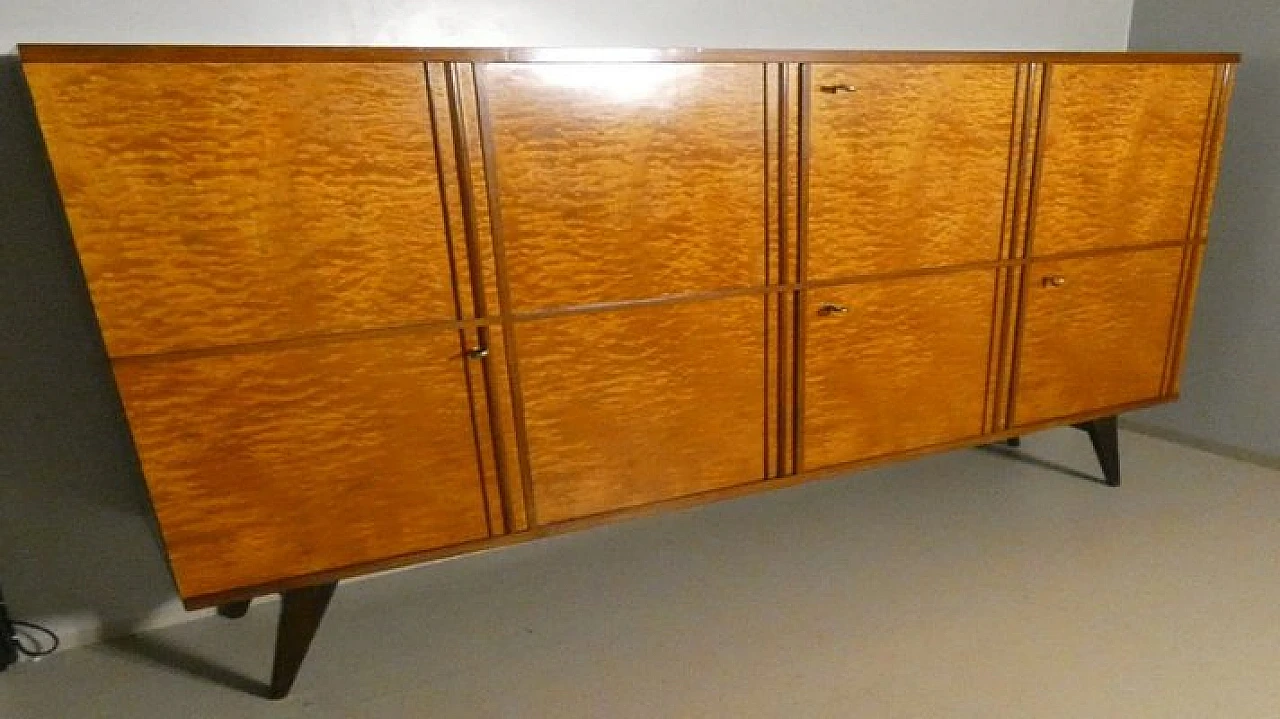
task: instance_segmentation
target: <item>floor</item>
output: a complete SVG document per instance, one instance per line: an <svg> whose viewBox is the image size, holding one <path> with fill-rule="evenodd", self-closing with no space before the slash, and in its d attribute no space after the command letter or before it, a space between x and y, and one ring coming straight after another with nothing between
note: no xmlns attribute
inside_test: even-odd
<svg viewBox="0 0 1280 719"><path fill-rule="evenodd" d="M213 617L103 645L75 649L0 674L0 717L35 717L461 717L869 717L1276 718L1280 704L1280 473L1132 433L1121 436L1126 485L1113 490L1089 479L1098 473L1084 434L1067 429L1028 437L1020 454L992 449L964 451L703 508L639 520L341 586L292 697L276 704L255 696L268 672L276 606L264 601L239 622Z"/></svg>

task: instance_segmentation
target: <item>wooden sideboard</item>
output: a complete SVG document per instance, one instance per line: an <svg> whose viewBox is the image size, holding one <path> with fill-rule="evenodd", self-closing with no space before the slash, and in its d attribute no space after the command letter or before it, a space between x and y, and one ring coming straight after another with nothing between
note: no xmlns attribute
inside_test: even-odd
<svg viewBox="0 0 1280 719"><path fill-rule="evenodd" d="M22 46L23 65L179 592L187 606L240 615L254 596L284 593L272 694L287 694L338 579L530 539L622 517L780 487L866 465L997 441L1068 423L1089 431L1109 483L1119 483L1115 415L1175 398L1237 55L1204 54L131 47Z"/></svg>

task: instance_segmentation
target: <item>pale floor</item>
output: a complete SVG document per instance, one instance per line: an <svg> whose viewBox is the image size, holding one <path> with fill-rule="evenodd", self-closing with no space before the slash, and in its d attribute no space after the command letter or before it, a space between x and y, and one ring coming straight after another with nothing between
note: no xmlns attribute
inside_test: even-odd
<svg viewBox="0 0 1280 719"><path fill-rule="evenodd" d="M645 519L342 586L291 698L276 704L250 694L267 675L276 606L263 603L238 622L212 618L64 654L0 674L0 717L202 718L207 717L865 717L1280 718L1280 473L1130 433L1121 436L1126 486L1112 490L1077 474L1098 474L1084 434L1062 429L1027 439L1026 454L1076 469L1076 474L986 450L963 451L743 500Z"/></svg>

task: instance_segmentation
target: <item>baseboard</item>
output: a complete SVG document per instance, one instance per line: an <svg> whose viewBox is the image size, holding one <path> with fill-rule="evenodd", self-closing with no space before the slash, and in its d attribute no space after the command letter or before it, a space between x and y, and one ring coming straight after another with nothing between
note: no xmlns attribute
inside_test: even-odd
<svg viewBox="0 0 1280 719"><path fill-rule="evenodd" d="M1161 439L1217 455L1280 471L1280 457L1198 437L1190 434L1141 421L1121 417L1119 421L1120 428Z"/></svg>

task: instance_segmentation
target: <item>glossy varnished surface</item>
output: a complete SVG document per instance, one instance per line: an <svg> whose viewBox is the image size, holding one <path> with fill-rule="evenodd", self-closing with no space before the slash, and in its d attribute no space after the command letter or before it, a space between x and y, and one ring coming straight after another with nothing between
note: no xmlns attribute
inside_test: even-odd
<svg viewBox="0 0 1280 719"><path fill-rule="evenodd" d="M809 94L812 110L809 166L807 272L809 279L829 279L861 274L998 259L1011 139L1014 130L1015 64L853 64L814 66ZM850 91L825 92L836 86L849 86Z"/></svg>
<svg viewBox="0 0 1280 719"><path fill-rule="evenodd" d="M540 320L516 325L538 522L549 523L757 480L764 477L764 302L759 296L736 298Z"/></svg>
<svg viewBox="0 0 1280 719"><path fill-rule="evenodd" d="M1033 252L1038 255L1108 247L1188 239L1202 148L1208 138L1207 125L1212 90L1219 76L1217 67L1209 64L1097 65L1060 64L1051 66L1048 79L1048 95L1033 226Z"/></svg>
<svg viewBox="0 0 1280 719"><path fill-rule="evenodd" d="M409 64L186 64L28 64L25 69L107 346L113 357L452 318L453 308L423 67Z"/></svg>
<svg viewBox="0 0 1280 719"><path fill-rule="evenodd" d="M282 351L236 353L181 360L135 360L116 363L117 380L181 594L191 597L482 538L488 535L457 332L438 330L355 342L335 341Z"/></svg>
<svg viewBox="0 0 1280 719"><path fill-rule="evenodd" d="M459 332L414 328L116 361L117 375L184 596L192 607L543 535L606 520L805 480L814 474L1000 438L1012 384L1019 429L1090 418L1167 398L1178 365L1167 338L1179 337L1177 282L1193 282L1199 255L1183 261L1178 248L1037 264L1024 273L1020 263L1028 232L1038 254L1199 235L1215 158L1196 136L1186 208L1170 210L1184 180L1176 171L1212 97L1193 103L1203 69L1230 56L671 51L624 57L589 51L260 48L38 49L23 54L111 352L117 356L472 317ZM1042 61L1055 61L1050 116L1041 126L1039 84ZM1055 296L1019 284L1052 272L1069 276ZM1181 235L1147 238L1144 233L1180 212ZM982 262L991 268L915 274L920 267ZM845 284L837 279L880 271L915 275ZM817 317L826 301L849 305L847 316ZM463 363L462 346L489 348L489 358ZM599 306L617 299L660 303L622 309ZM819 86L843 83L854 93L824 94ZM1041 158L1035 137L1058 137Z"/></svg>
<svg viewBox="0 0 1280 719"><path fill-rule="evenodd" d="M503 239L515 310L654 296L765 283L764 71L761 65L618 64L489 65L482 74L491 120Z"/></svg>
<svg viewBox="0 0 1280 719"><path fill-rule="evenodd" d="M804 471L977 435L982 432L996 272L980 270L847 285L811 291L806 302L807 326L804 350ZM830 303L849 308L845 314L822 315L821 306Z"/></svg>
<svg viewBox="0 0 1280 719"><path fill-rule="evenodd" d="M1019 346L1014 421L1020 425L1160 396L1163 373L1177 292L1183 247L1128 251L1087 258L1033 263L1027 270L1027 291ZM1045 278L1061 277L1066 283L1059 287L1046 286Z"/></svg>

